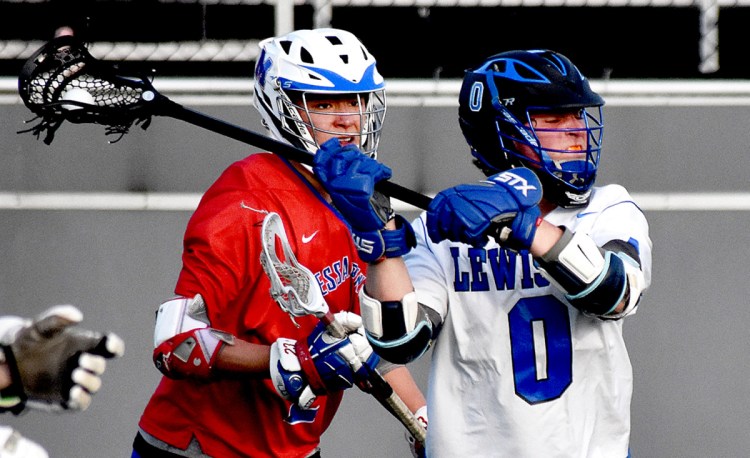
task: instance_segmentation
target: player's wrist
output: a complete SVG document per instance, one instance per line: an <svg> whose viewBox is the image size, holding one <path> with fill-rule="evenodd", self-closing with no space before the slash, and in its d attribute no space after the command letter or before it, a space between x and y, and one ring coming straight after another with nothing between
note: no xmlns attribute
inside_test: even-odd
<svg viewBox="0 0 750 458"><path fill-rule="evenodd" d="M398 229L397 224L396 214L394 213L388 221L383 229L384 230L396 230Z"/></svg>
<svg viewBox="0 0 750 458"><path fill-rule="evenodd" d="M394 229L391 230L383 229L367 232L353 231L354 239L360 258L369 264L377 264L388 258L400 257L406 254L416 246L416 236L411 225L406 219L399 215L395 215L393 219Z"/></svg>

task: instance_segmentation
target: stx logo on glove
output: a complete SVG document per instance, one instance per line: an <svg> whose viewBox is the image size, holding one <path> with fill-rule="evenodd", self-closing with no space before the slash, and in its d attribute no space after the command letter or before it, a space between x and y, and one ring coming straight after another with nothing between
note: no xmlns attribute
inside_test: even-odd
<svg viewBox="0 0 750 458"><path fill-rule="evenodd" d="M521 192L524 196L528 196L528 191L533 191L537 189L534 185L529 184L529 182L524 178L510 171L505 171L500 173L493 176L492 181L505 183L506 184Z"/></svg>

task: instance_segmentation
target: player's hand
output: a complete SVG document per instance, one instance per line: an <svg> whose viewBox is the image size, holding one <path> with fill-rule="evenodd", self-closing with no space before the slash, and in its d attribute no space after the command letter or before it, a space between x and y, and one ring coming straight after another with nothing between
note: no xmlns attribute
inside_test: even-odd
<svg viewBox="0 0 750 458"><path fill-rule="evenodd" d="M342 145L337 138L332 138L321 145L315 156L313 171L330 195L334 205L354 229L360 231L376 231L382 229L393 215L390 199L375 190L375 183L391 178L391 169L361 152L354 144Z"/></svg>
<svg viewBox="0 0 750 458"><path fill-rule="evenodd" d="M374 190L376 182L389 179L392 173L390 168L362 153L355 145L349 144L342 146L338 139L334 138L323 143L314 158L314 172L331 197L334 205L344 217L354 230L364 232L381 230L393 215L389 198Z"/></svg>
<svg viewBox="0 0 750 458"><path fill-rule="evenodd" d="M416 239L411 224L393 212L389 198L374 189L377 182L391 178L391 169L364 154L354 145L341 145L338 139L333 138L324 143L315 155L313 169L316 175L329 194L335 206L351 227L354 241L360 258L367 263L374 263L385 257L395 257L403 255L416 245ZM385 230L386 223L396 217L396 230Z"/></svg>
<svg viewBox="0 0 750 458"><path fill-rule="evenodd" d="M334 316L343 326L347 334L344 338L336 338L327 331L323 323L319 323L308 337L306 343L280 337L271 347L270 371L272 380L279 395L305 409L309 409L318 395L347 389L363 381L379 362L379 358L372 350L364 334L361 317L349 312L339 312Z"/></svg>
<svg viewBox="0 0 750 458"><path fill-rule="evenodd" d="M425 458L425 445L417 440L412 434L405 430L405 437L409 445L411 453L414 458ZM414 414L419 423L426 429L428 426L427 407L422 405Z"/></svg>
<svg viewBox="0 0 750 458"><path fill-rule="evenodd" d="M534 172L526 168L516 168L496 174L477 184L463 184L441 191L430 204L427 213L427 230L432 241L436 243L446 239L456 242L462 242L477 247L483 247L488 241L487 237L493 237L501 244L517 250L530 248L540 220L541 213L538 205L542 197L542 186Z"/></svg>
<svg viewBox="0 0 750 458"><path fill-rule="evenodd" d="M58 305L47 310L33 320L16 317L5 317L0 320L0 338L13 381L10 390L19 397L19 403L13 411L19 411L25 406L47 410L85 410L91 402L93 396L101 387L101 377L106 367L106 360L122 356L124 352L124 343L121 338L112 333L105 335L94 331L76 328L83 318L81 311L72 305Z"/></svg>

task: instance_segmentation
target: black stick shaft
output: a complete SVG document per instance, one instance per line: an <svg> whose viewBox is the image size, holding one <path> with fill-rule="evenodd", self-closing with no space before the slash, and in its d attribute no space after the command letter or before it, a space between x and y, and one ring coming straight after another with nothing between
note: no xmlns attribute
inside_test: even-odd
<svg viewBox="0 0 750 458"><path fill-rule="evenodd" d="M391 386L377 370L371 372L367 381L367 386L359 386L362 390L372 395L387 411L401 422L415 439L424 444L426 440L426 430L400 397L396 394ZM336 322L330 311L325 317L320 318L326 325L328 332L332 335L338 338L342 338L346 337L346 333L341 325Z"/></svg>
<svg viewBox="0 0 750 458"><path fill-rule="evenodd" d="M175 118L239 141L280 155L288 159L309 165L313 165L313 155L308 152L272 138L199 112L183 106L166 98L158 101L159 107L156 114ZM390 181L382 181L376 184L377 190L389 196L426 211L432 199L429 197Z"/></svg>

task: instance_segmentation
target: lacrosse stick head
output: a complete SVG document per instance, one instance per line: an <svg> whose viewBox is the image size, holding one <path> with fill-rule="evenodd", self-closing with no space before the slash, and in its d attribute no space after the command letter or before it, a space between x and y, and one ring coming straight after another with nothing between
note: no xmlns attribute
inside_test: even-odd
<svg viewBox="0 0 750 458"><path fill-rule="evenodd" d="M118 75L115 65L98 60L91 55L81 41L72 36L61 36L50 41L34 53L23 65L18 82L19 95L26 106L41 120L36 126L21 132L31 132L38 137L45 132L44 142L48 144L53 140L55 132L62 122L102 124L107 127L106 134L124 135L134 123L139 124L145 129L148 125L154 111L151 105L161 97L146 77L127 77Z"/></svg>
<svg viewBox="0 0 750 458"><path fill-rule="evenodd" d="M294 318L312 314L319 318L323 317L330 311L324 299L317 280L312 272L298 262L289 243L282 220L277 213L271 212L264 219L262 226L262 249L260 257L261 264L271 283L270 293L272 297L284 311Z"/></svg>

